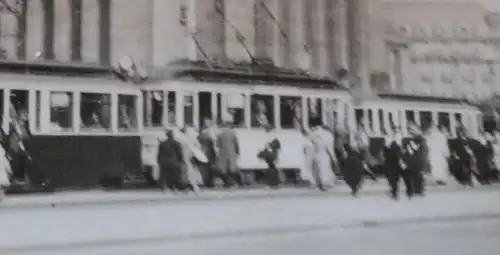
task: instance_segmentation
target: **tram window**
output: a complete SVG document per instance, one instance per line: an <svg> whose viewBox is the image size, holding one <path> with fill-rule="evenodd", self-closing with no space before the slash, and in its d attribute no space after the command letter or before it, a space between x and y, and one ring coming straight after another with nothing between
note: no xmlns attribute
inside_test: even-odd
<svg viewBox="0 0 500 255"><path fill-rule="evenodd" d="M211 105L212 99L212 93L208 92L199 92L198 96L199 102L199 123L201 127L206 127L210 124L210 120L212 120L212 103Z"/></svg>
<svg viewBox="0 0 500 255"><path fill-rule="evenodd" d="M36 108L35 123L35 128L36 130L40 130L41 128L41 122L40 118L41 110L41 93L40 91L36 91L36 95L35 97L36 103L35 110Z"/></svg>
<svg viewBox="0 0 500 255"><path fill-rule="evenodd" d="M419 114L420 116L422 131L425 132L428 130L429 130L433 123L432 113L429 111L421 111Z"/></svg>
<svg viewBox="0 0 500 255"><path fill-rule="evenodd" d="M167 96L168 104L168 114L167 118L168 118L167 122L169 126L177 126L176 119L176 101L177 103L176 96L176 92L169 91Z"/></svg>
<svg viewBox="0 0 500 255"><path fill-rule="evenodd" d="M458 123L463 124L462 114L458 113L456 113L455 112L454 117L455 118L457 125Z"/></svg>
<svg viewBox="0 0 500 255"><path fill-rule="evenodd" d="M53 131L67 131L72 129L72 112L73 96L71 92L52 92L50 97L51 101L50 100L51 105L50 112L50 119L51 125L50 129Z"/></svg>
<svg viewBox="0 0 500 255"><path fill-rule="evenodd" d="M232 123L234 127L245 127L245 106L246 96L243 94L231 94L218 97L218 111L219 115L218 118L221 123L225 121ZM225 109L222 105L222 100L225 100Z"/></svg>
<svg viewBox="0 0 500 255"><path fill-rule="evenodd" d="M111 125L111 94L83 93L82 93L81 96L80 110L81 124L82 128L95 129L110 129Z"/></svg>
<svg viewBox="0 0 500 255"><path fill-rule="evenodd" d="M29 120L28 109L28 96L29 92L25 90L12 90L11 92L10 99L11 105L15 111L11 117L16 120L24 123L28 121Z"/></svg>
<svg viewBox="0 0 500 255"><path fill-rule="evenodd" d="M194 126L194 98L193 94L187 94L185 95L184 96L184 125L189 126Z"/></svg>
<svg viewBox="0 0 500 255"><path fill-rule="evenodd" d="M384 114L384 111L381 109L379 109L378 112L379 121L381 133L384 134L388 134L388 130L386 130Z"/></svg>
<svg viewBox="0 0 500 255"><path fill-rule="evenodd" d="M407 128L409 129L411 128L409 127L414 128L416 127L415 112L410 110L406 110L405 113L405 117L407 124Z"/></svg>
<svg viewBox="0 0 500 255"><path fill-rule="evenodd" d="M370 132L374 132L375 128L374 130L373 110L371 109L370 109L367 111L368 115L368 129Z"/></svg>
<svg viewBox="0 0 500 255"><path fill-rule="evenodd" d="M144 104L143 108L144 114L144 127L159 127L163 126L162 120L163 116L163 104L164 106L163 97L163 91L143 91Z"/></svg>
<svg viewBox="0 0 500 255"><path fill-rule="evenodd" d="M252 109L252 127L256 127L259 128L269 126L273 126L274 122L274 103L273 96L261 95L252 95L251 99L253 108Z"/></svg>
<svg viewBox="0 0 500 255"><path fill-rule="evenodd" d="M308 122L310 126L313 126L322 125L322 108L321 99L317 98L309 98L308 101L308 110L309 112L308 117Z"/></svg>
<svg viewBox="0 0 500 255"><path fill-rule="evenodd" d="M4 110L3 107L3 96L4 90L2 89L0 89L0 113L3 115ZM0 118L0 125L3 124L3 119L5 118L1 117L3 118Z"/></svg>
<svg viewBox="0 0 500 255"><path fill-rule="evenodd" d="M450 124L449 113L443 112L439 112L438 115L438 124L440 128L444 128L447 132L450 132Z"/></svg>
<svg viewBox="0 0 500 255"><path fill-rule="evenodd" d="M363 109L356 109L355 112L355 116L357 125L359 126L363 124L363 120L364 114Z"/></svg>
<svg viewBox="0 0 500 255"><path fill-rule="evenodd" d="M281 118L280 122L282 128L289 129L293 129L291 128L297 129L301 127L302 120L301 101L301 97L280 97L280 106Z"/></svg>
<svg viewBox="0 0 500 255"><path fill-rule="evenodd" d="M396 124L395 120L394 116L395 117L393 113L391 112L388 113L389 128L392 130L395 128L396 128Z"/></svg>
<svg viewBox="0 0 500 255"><path fill-rule="evenodd" d="M137 97L133 95L119 95L118 98L118 126L120 130L130 131L137 130L137 124L136 107Z"/></svg>

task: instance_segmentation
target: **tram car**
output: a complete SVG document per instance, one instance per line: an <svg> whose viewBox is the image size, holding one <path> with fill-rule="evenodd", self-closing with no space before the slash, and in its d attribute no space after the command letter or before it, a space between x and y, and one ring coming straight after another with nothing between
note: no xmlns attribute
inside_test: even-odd
<svg viewBox="0 0 500 255"><path fill-rule="evenodd" d="M370 152L374 160L373 164L373 168L377 168L382 162L381 152L384 145L384 138L391 134L394 128L400 129L406 140L409 139L411 126L417 127L424 134L434 123L446 131L450 140L456 138L457 134L457 127L462 125L467 131L469 136L475 137L483 126L483 114L479 107L465 100L448 98L409 95L391 94L379 94L377 99L365 100L355 107L356 125L363 128L370 138Z"/></svg>
<svg viewBox="0 0 500 255"><path fill-rule="evenodd" d="M164 138L165 127L183 128L190 125L198 130L205 128L210 122L229 123L235 128L239 142L240 152L238 166L245 174L248 183L258 182L268 166L256 156L270 140L270 135L265 129L269 126L273 128L272 135L281 142L281 149L277 165L285 173L283 181L294 182L297 178L298 169L303 168L304 160L302 127L307 127L314 122L333 123L334 118L343 123L350 123L354 127L352 100L350 92L342 88L332 80L325 78L315 78L305 72L287 70L266 64L257 65L233 63L229 66L210 66L203 62L179 62L169 66L174 71L163 77L152 77L140 86L144 100L144 133L142 138L143 148L142 153L144 167L155 168L158 143Z"/></svg>
<svg viewBox="0 0 500 255"><path fill-rule="evenodd" d="M141 175L141 162L140 155L141 141L139 133L142 132L142 100L140 91L132 84L125 83L115 78L111 69L82 66L71 66L54 64L18 63L0 63L0 108L3 116L1 120L2 134L2 144L9 158L13 171L11 178L12 188L22 189L61 188L85 188L98 187L101 179L107 176Z"/></svg>

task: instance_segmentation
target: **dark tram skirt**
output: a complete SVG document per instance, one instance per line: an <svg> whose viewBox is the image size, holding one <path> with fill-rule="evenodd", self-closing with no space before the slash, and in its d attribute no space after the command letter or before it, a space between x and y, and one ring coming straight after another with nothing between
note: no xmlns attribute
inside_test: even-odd
<svg viewBox="0 0 500 255"><path fill-rule="evenodd" d="M134 179L137 178L142 178L141 163L141 141L139 136L32 136L27 147L32 159L26 166L26 175L30 180L30 184L34 186L47 185L54 189L63 189L94 188L102 186L103 182L109 185L118 185L123 184L125 177Z"/></svg>

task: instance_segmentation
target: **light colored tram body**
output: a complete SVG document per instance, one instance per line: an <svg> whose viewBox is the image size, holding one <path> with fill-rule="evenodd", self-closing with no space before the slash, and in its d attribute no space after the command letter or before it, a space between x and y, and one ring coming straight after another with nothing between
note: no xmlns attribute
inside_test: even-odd
<svg viewBox="0 0 500 255"><path fill-rule="evenodd" d="M53 188L82 187L95 187L99 185L100 179L107 175L141 175L140 146L140 133L142 133L142 124L141 96L140 92L134 85L125 83L115 78L110 69L98 69L89 72L99 73L93 77L81 77L80 73L81 69L89 70L85 67L68 67L35 65L36 72L31 64L22 64L18 73L0 73L0 89L2 93L2 129L5 134L15 132L11 125L15 119L12 115L11 108L14 104L27 110L28 130L31 135L25 142L32 161L25 170L25 176L31 179L29 172L47 179ZM107 106L109 124L104 128L83 125L82 112L82 95L102 95L109 99ZM118 102L122 96L134 99L130 109L130 114L135 116L134 127L128 128L121 128L119 124L120 116ZM12 95L19 92L27 94L27 99L20 103L11 102ZM71 69L72 76L65 75L66 69ZM23 73L23 67L28 72L34 72L38 74ZM47 70L51 70L49 75Z"/></svg>
<svg viewBox="0 0 500 255"><path fill-rule="evenodd" d="M162 122L155 127L144 126L143 145L143 163L147 166L154 166L156 162L156 157L158 142L164 138L165 127L176 127L180 128L191 125L198 129L203 128L203 124L200 117L200 110L205 108L200 106L200 93L210 94L210 103L206 103L211 108L210 115L205 117L214 120L227 117L225 109L228 104L240 104L244 110L244 119L241 126L235 128L239 142L240 152L238 167L243 170L264 170L268 168L265 162L257 157L258 152L262 150L270 140L270 135L261 127L252 127L252 95L268 96L272 98L273 104L272 108L274 119L270 124L274 127L273 136L279 139L282 144L277 166L281 169L299 170L304 166L304 139L300 127L286 128L281 125L280 101L285 97L292 97L300 100L301 112L301 121L300 126L308 127L308 98L321 103L323 109L333 109L329 113L325 110L321 111L321 118L326 123L333 123L333 114L337 115L340 122L350 123L354 127L352 100L350 92L344 89L328 87L327 83L323 88L308 88L307 81L300 86L294 85L284 85L269 84L248 80L244 82L235 83L224 81L213 81L205 82L186 80L162 80L157 81L149 81L141 86L146 106L153 97L153 93L165 95L169 93L175 93L175 118L176 122L168 122L169 118L166 114L168 105L172 105L172 102L165 103L169 99L162 95L164 108ZM190 97L189 104L191 100L194 108L189 114L193 114L191 123L185 123L186 111L186 97ZM230 103L236 97L243 102ZM149 117L145 115L146 123Z"/></svg>
<svg viewBox="0 0 500 255"><path fill-rule="evenodd" d="M401 129L405 137L409 136L408 128L411 121L419 127L429 128L433 124L442 125L446 126L449 132L450 138L456 138L456 129L461 123L465 128L469 136L475 137L481 129L483 125L483 115L480 109L476 106L466 101L458 99L431 97L424 97L407 95L387 94L379 94L378 98L369 100L365 100L355 107L357 123L363 125L368 135L373 138L379 138L384 137L388 134L386 130L391 130L390 122L396 127Z"/></svg>

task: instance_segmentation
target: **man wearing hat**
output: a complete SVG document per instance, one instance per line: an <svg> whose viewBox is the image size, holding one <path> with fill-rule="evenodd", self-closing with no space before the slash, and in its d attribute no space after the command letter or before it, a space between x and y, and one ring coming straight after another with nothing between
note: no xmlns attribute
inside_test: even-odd
<svg viewBox="0 0 500 255"><path fill-rule="evenodd" d="M425 141L421 134L420 130L415 127L410 129L411 138L406 140L403 144L404 144L403 150L404 154L403 156L405 161L407 165L407 169L403 173L403 179L405 183L407 195L409 197L416 195L424 195L424 185L423 170L424 170L427 158L426 157L426 150Z"/></svg>
<svg viewBox="0 0 500 255"><path fill-rule="evenodd" d="M165 186L169 189L173 191L181 187L182 166L184 158L183 153L182 146L174 137L173 130L167 130L166 135L167 139L159 143L157 158L158 165L160 166L160 172L159 185L162 191L165 191Z"/></svg>

